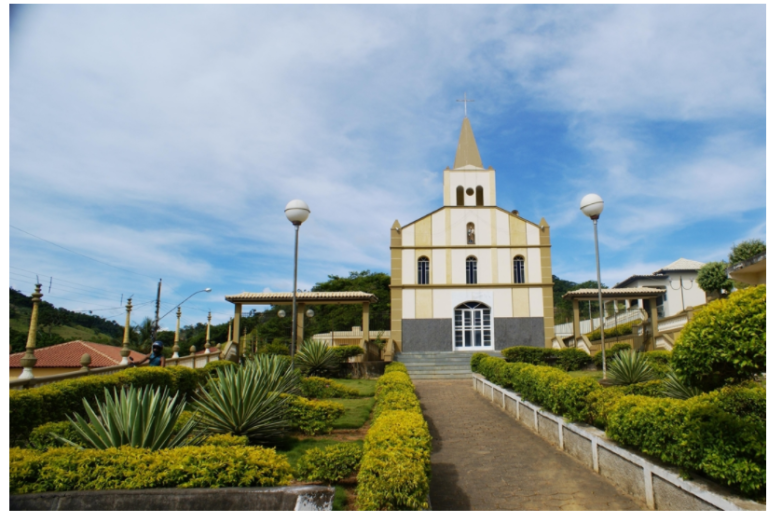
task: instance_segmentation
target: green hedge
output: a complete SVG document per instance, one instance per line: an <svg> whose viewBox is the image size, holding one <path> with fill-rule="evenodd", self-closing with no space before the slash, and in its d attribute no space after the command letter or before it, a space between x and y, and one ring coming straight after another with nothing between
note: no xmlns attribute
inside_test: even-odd
<svg viewBox="0 0 768 523"><path fill-rule="evenodd" d="M736 387L727 387L683 401L664 398L662 381L657 380L629 386L604 388L590 378L574 378L559 369L522 363L507 363L498 357L477 358L478 372L494 383L514 390L526 400L537 404L545 409L575 421L584 421L605 429L608 436L623 445L636 448L669 464L700 473L753 497L764 494L766 468L766 386L753 382Z"/></svg>
<svg viewBox="0 0 768 523"><path fill-rule="evenodd" d="M715 300L696 313L691 321L686 324L675 344L672 354L672 366L680 378L688 384L707 390L749 379L766 371L766 289L765 284L733 292L727 300Z"/></svg>
<svg viewBox="0 0 768 523"><path fill-rule="evenodd" d="M407 374L407 369L406 365L401 362L395 362L390 363L386 365L384 372L386 374L390 372L403 372Z"/></svg>
<svg viewBox="0 0 768 523"><path fill-rule="evenodd" d="M364 354L364 351L362 347L355 345L349 345L345 346L336 346L330 347L336 354L341 362L345 362L351 357L352 357Z"/></svg>
<svg viewBox="0 0 768 523"><path fill-rule="evenodd" d="M584 351L576 348L556 349L535 347L517 346L501 350L503 356L507 362L527 363L535 365L545 365L558 367L566 371L577 370L586 367L592 363L592 359L590 355Z"/></svg>
<svg viewBox="0 0 768 523"><path fill-rule="evenodd" d="M84 443L79 433L68 420L62 422L50 422L37 427L31 431L29 438L30 445L39 450L46 450L50 448L65 446L54 437L54 434L58 435L75 443L82 444Z"/></svg>
<svg viewBox="0 0 768 523"><path fill-rule="evenodd" d="M346 399L359 397L360 393L356 389L336 382L330 379L318 377L308 377L302 378L300 386L302 395L309 398L323 399L332 398L342 398Z"/></svg>
<svg viewBox="0 0 768 523"><path fill-rule="evenodd" d="M664 350L653 350L655 351L644 352L645 360L648 364L660 378L664 378L671 370L670 361L671 363L671 352Z"/></svg>
<svg viewBox="0 0 768 523"><path fill-rule="evenodd" d="M201 378L201 371L191 369L184 367L143 367L127 369L105 376L90 376L65 380L27 390L11 390L9 395L10 415L10 444L20 443L27 439L34 428L49 422L64 421L76 412L85 415L83 399L91 400L95 397L103 398L105 388L109 389L131 385L138 386L166 387L174 393L179 392L183 395L191 395L195 390Z"/></svg>
<svg viewBox="0 0 768 523"><path fill-rule="evenodd" d="M358 443L342 443L322 448L314 448L307 451L298 462L296 467L297 475L307 481L319 481L327 483L335 483L349 476L358 470L363 453L363 449Z"/></svg>
<svg viewBox="0 0 768 523"><path fill-rule="evenodd" d="M377 381L375 419L365 438L363 457L358 475L357 506L359 510L423 510L428 508L430 468L431 438L427 424L423 417L412 383L406 372L392 370Z"/></svg>
<svg viewBox="0 0 768 523"><path fill-rule="evenodd" d="M634 326L640 324L642 320L634 320L636 321L618 325L617 327L606 329L604 327L604 335L605 339L613 337L617 337L631 335ZM591 341L601 341L601 335L600 330L599 328L587 334L587 338Z"/></svg>
<svg viewBox="0 0 768 523"><path fill-rule="evenodd" d="M125 447L102 450L80 450L73 448L54 448L44 452L28 449L10 448L10 493L17 494L58 491L169 488L201 488L273 486L288 485L292 478L288 460L271 449L243 446L218 447L219 446L183 447L152 452L145 449Z"/></svg>
<svg viewBox="0 0 768 523"><path fill-rule="evenodd" d="M333 422L343 415L345 408L339 403L330 401L318 400L310 400L303 397L290 395L291 397L287 411L287 416L293 429L297 429L308 435L327 434L331 432Z"/></svg>
<svg viewBox="0 0 768 523"><path fill-rule="evenodd" d="M215 361L211 361L204 366L202 370L205 378L218 377L218 369L224 367L235 365L235 363L227 360L219 360Z"/></svg>

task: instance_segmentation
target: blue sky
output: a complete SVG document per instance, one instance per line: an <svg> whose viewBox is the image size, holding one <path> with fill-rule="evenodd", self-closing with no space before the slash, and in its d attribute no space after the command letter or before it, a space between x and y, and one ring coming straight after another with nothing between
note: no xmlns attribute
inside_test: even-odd
<svg viewBox="0 0 768 523"><path fill-rule="evenodd" d="M483 161L497 170L497 204L536 222L545 217L551 226L554 274L577 282L595 278L591 223L577 210L582 195L597 191L607 203L600 222L603 281L609 284L657 269L681 257L706 262L725 258L735 241L766 237L766 63L765 6L89 6L28 6L12 15L10 39L10 285L28 294L38 273L48 301L75 310L93 310L122 323L121 294L143 304L132 316L135 321L152 314L157 278L163 278L163 313L196 290L212 286L212 293L196 295L184 309L183 324L201 322L210 308L217 323L233 314L223 296L244 291L291 291L293 235L282 209L293 197L307 201L313 212L301 232L299 288L307 289L330 274L345 275L352 270L389 270L388 231L395 219L406 224L442 205L442 169L452 164L464 109L455 100L469 94L469 114ZM89 260L29 236L13 226L100 261ZM172 314L161 325L174 328Z"/></svg>

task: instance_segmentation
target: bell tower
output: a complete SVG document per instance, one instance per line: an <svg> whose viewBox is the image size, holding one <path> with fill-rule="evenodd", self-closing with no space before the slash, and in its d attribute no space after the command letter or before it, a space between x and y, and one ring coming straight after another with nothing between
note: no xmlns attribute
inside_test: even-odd
<svg viewBox="0 0 768 523"><path fill-rule="evenodd" d="M444 206L451 207L491 207L496 205L495 176L495 171L492 167L484 168L482 162L469 119L465 116L461 129L453 167L444 169Z"/></svg>

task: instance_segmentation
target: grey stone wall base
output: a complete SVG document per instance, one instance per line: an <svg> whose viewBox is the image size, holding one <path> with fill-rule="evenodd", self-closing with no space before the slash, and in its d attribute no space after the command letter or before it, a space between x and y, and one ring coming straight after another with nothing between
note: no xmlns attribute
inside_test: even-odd
<svg viewBox="0 0 768 523"><path fill-rule="evenodd" d="M406 353L415 352L450 352L453 350L452 343L452 319L402 319L402 352Z"/></svg>
<svg viewBox="0 0 768 523"><path fill-rule="evenodd" d="M525 401L517 394L492 383L479 374L473 374L473 386L476 391L493 403L501 406L504 411L560 450L565 452L604 477L625 493L643 503L652 510L695 510L766 511L766 505L733 495L723 487L701 478L686 480L681 478L678 470L665 464L654 458L625 449L608 439L603 431L589 425L567 422L561 417L542 410L539 406Z"/></svg>
<svg viewBox="0 0 768 523"><path fill-rule="evenodd" d="M10 495L10 510L17 511L292 511L296 510L323 511L331 511L335 489L325 486L290 486L288 487L256 488L216 488L118 490L51 492L39 494Z"/></svg>
<svg viewBox="0 0 768 523"><path fill-rule="evenodd" d="M494 338L495 350L499 351L512 346L524 346L545 347L544 332L544 318L540 317L520 318L508 318L498 317L494 319Z"/></svg>

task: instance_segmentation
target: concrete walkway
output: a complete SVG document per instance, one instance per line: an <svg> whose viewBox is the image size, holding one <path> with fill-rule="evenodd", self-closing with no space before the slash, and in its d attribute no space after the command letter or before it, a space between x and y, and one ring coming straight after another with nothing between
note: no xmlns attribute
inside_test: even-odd
<svg viewBox="0 0 768 523"><path fill-rule="evenodd" d="M433 438L431 499L434 510L643 510L640 505L620 492L604 479L539 437L476 393L468 380L424 380L414 382Z"/></svg>

